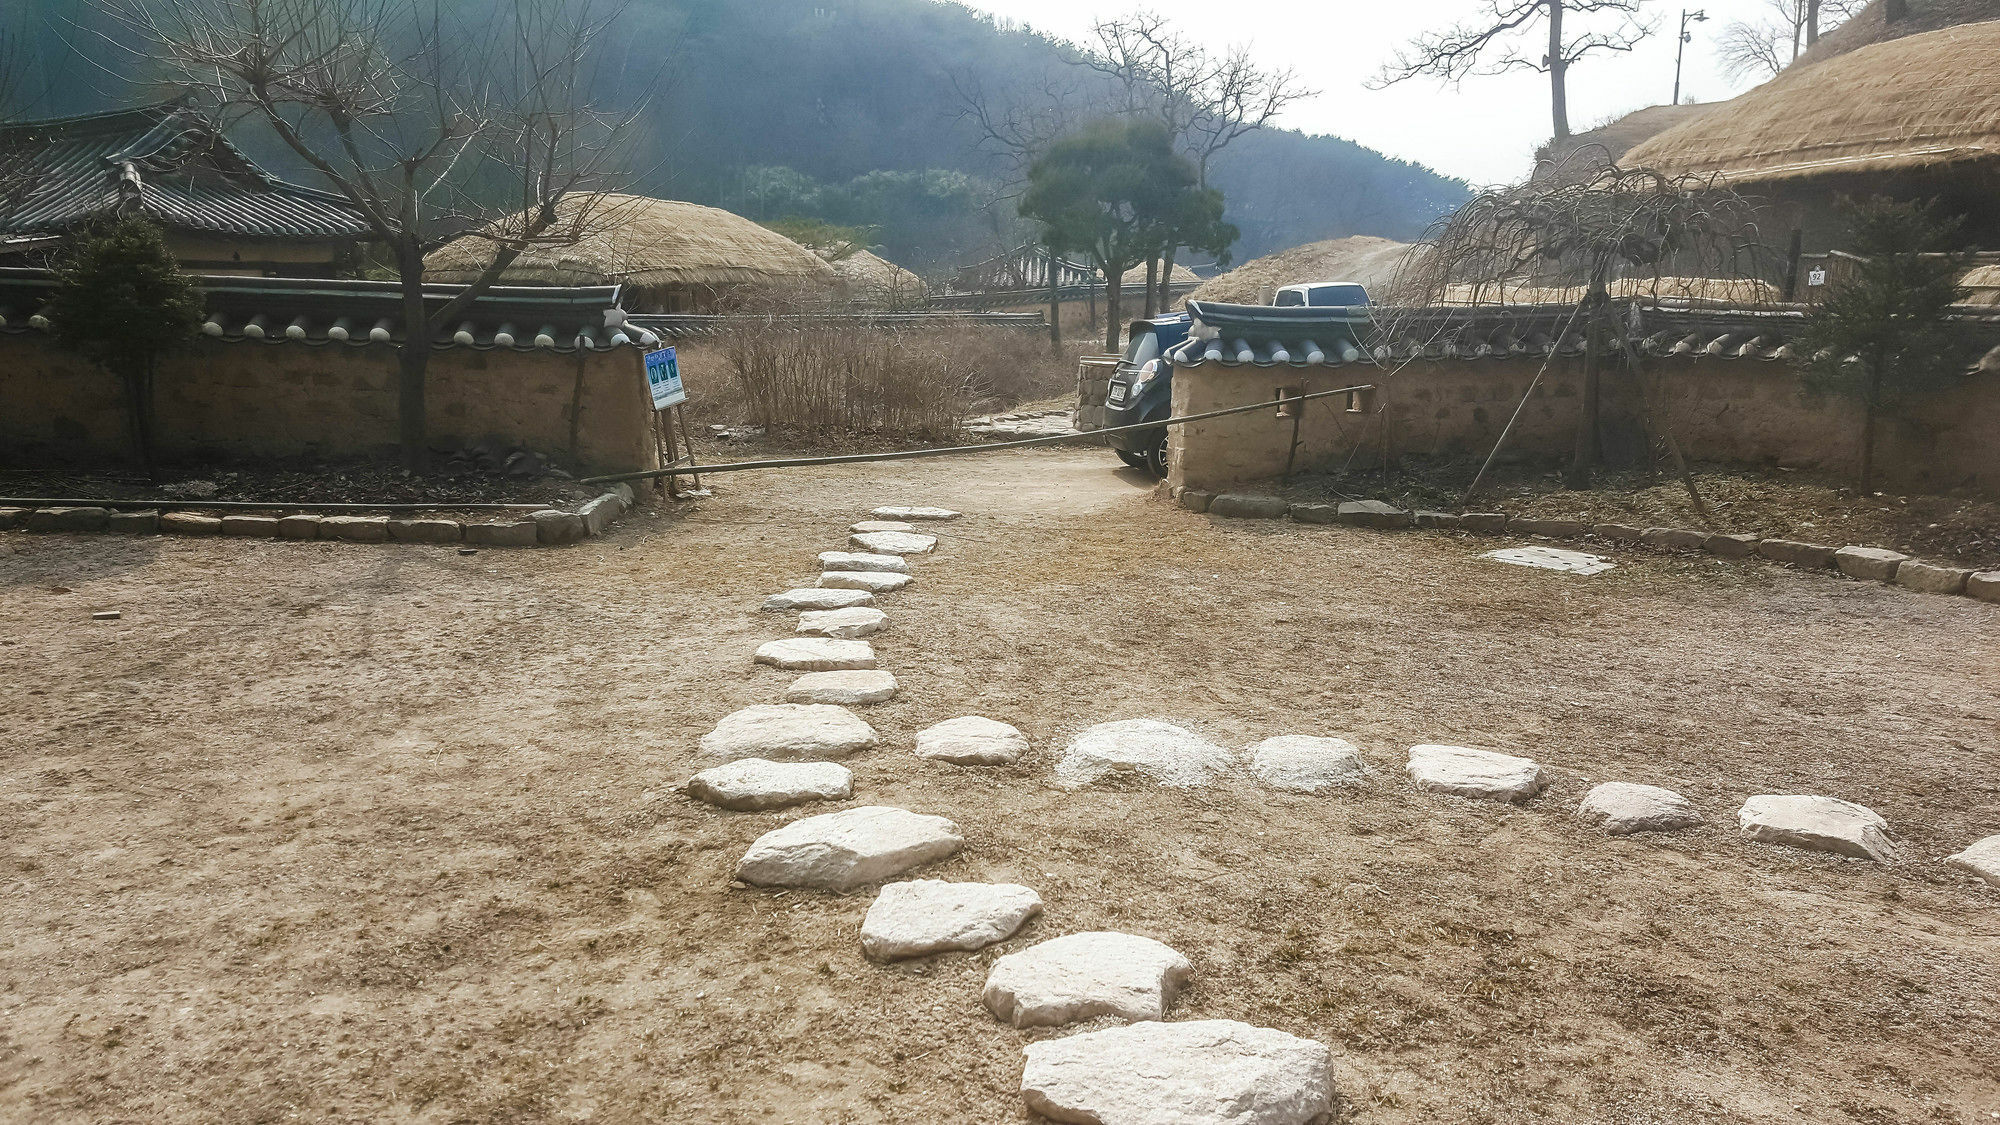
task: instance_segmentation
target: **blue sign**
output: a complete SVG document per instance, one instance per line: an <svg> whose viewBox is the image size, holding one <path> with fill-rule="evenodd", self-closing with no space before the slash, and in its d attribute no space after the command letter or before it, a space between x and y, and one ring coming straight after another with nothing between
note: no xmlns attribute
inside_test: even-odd
<svg viewBox="0 0 2000 1125"><path fill-rule="evenodd" d="M654 409L658 411L684 402L686 398L678 368L676 348L668 347L647 353L645 357L645 370Z"/></svg>

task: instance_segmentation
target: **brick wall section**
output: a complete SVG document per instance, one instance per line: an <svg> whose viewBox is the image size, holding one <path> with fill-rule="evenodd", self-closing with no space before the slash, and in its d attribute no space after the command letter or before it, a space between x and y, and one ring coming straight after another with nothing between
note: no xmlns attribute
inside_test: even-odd
<svg viewBox="0 0 2000 1125"><path fill-rule="evenodd" d="M1362 412L1348 412L1339 397L1308 402L1301 420L1295 469L1378 464L1384 456L1485 455L1543 361L1521 358L1493 360L1442 359L1413 362L1393 371L1364 364L1319 369L1236 367L1207 363L1174 371L1174 414L1186 415L1272 399L1279 386L1302 387L1309 392L1374 381L1380 388ZM1607 370L1602 382L1605 453L1613 464L1643 459L1649 431L1664 419L1690 459L1760 463L1853 472L1859 415L1851 402L1813 397L1805 391L1797 369L1788 363L1708 358L1649 360L1645 371L1654 418L1649 421L1635 380L1618 367ZM1886 484L1934 492L1965 486L2000 493L2000 377L1972 374L1952 389L1930 395L1883 420L1876 456ZM1171 432L1172 486L1211 491L1282 474L1292 435L1291 422L1264 410L1176 427ZM1573 448L1582 359L1553 359L1509 439L1508 450L1533 456L1567 456Z"/></svg>
<svg viewBox="0 0 2000 1125"><path fill-rule="evenodd" d="M389 347L207 342L165 364L156 379L157 440L163 457L374 457L392 454L396 439L395 353ZM486 441L529 447L594 473L657 467L641 353L632 347L577 355L455 348L433 353L427 406L433 447L453 447ZM124 393L116 380L37 333L0 336L0 464L42 465L126 459L131 453ZM571 449L571 402L582 380L575 450Z"/></svg>

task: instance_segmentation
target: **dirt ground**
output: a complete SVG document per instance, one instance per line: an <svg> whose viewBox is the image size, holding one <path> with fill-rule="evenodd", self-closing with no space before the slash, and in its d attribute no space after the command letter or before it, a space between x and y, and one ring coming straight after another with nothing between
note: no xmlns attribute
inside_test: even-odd
<svg viewBox="0 0 2000 1125"><path fill-rule="evenodd" d="M1620 553L1618 570L1586 579L1479 561L1491 540L1212 519L1167 505L1099 450L710 477L716 497L678 516L634 516L607 538L558 551L159 538L0 536L0 1080L5 1122L1006 1122L1026 1120L1017 1091L1023 1041L979 1005L984 970L1000 952L1070 931L1113 928L1166 940L1197 966L1175 1018L1239 1018L1329 1043L1343 1122L1985 1122L2000 1116L2000 893L1947 872L1939 858L2000 829L2000 607L1745 562ZM953 817L968 846L924 875L1030 884L1047 913L1006 947L882 967L861 958L856 931L871 898L731 888L732 863L757 835L798 814L723 813L680 796L698 737L734 708L780 699L790 677L748 658L792 622L756 609L766 594L805 582L853 518L886 501L963 508L875 641L903 694L866 712L884 744L853 762L858 800ZM1202 791L1054 788L1049 770L1066 736L1093 721L1166 717L1236 746L1279 733L1338 733L1359 743L1376 771L1364 790L1332 798L1276 795L1239 776ZM1889 867L1739 840L1735 807L1762 792L1825 792L1884 813L1909 858ZM1418 793L1400 773L1406 747L1427 740L1486 746L1541 758L1554 784L1522 809ZM1673 837L1603 838L1570 815L1589 784L1610 778L1673 785L1708 813L1708 826ZM960 768L913 757L916 731L967 712L1016 722L1036 747L1017 767Z"/></svg>

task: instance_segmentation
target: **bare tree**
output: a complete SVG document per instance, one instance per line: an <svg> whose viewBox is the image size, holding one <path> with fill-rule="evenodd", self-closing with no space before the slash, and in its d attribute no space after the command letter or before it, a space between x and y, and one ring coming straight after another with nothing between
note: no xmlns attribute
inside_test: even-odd
<svg viewBox="0 0 2000 1125"><path fill-rule="evenodd" d="M614 138L629 119L594 101L591 62L613 23L583 0L520 0L490 9L431 0L99 0L134 39L155 46L165 86L211 104L221 126L245 119L265 126L358 212L401 283L404 335L398 347L399 446L406 466L427 464L426 376L432 347L523 251L535 246L571 244L618 220L604 204L614 164ZM433 308L422 289L426 254L451 237L469 233L493 242L493 261L472 283Z"/></svg>
<svg viewBox="0 0 2000 1125"><path fill-rule="evenodd" d="M1486 0L1486 11L1479 19L1415 38L1369 84L1377 89L1427 75L1455 85L1467 77L1493 75L1513 70L1528 70L1549 75L1553 136L1559 140L1570 135L1566 82L1569 67L1592 54L1629 51L1654 28L1637 18L1643 0ZM1587 27L1580 31L1566 28L1565 17L1616 16L1618 21L1611 28ZM1517 41L1540 26L1546 30L1546 51L1523 55Z"/></svg>
<svg viewBox="0 0 2000 1125"><path fill-rule="evenodd" d="M1862 6L1865 0L1766 0L1764 14L1755 20L1731 22L1717 39L1717 56L1725 74L1733 79L1774 77L1797 58L1803 48L1813 46L1825 24L1828 29L1844 21Z"/></svg>

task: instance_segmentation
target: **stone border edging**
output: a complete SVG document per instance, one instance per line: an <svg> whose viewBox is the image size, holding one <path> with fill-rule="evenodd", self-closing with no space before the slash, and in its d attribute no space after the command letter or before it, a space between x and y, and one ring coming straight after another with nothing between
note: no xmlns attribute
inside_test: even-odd
<svg viewBox="0 0 2000 1125"><path fill-rule="evenodd" d="M105 532L365 542L401 542L506 547L560 546L601 535L637 503L633 488L622 483L570 511L552 508L531 512L521 520L468 522L438 518L401 518L386 516L328 515L306 512L269 515L203 515L188 511L126 510L86 506L34 508L0 507L0 531L18 528L33 532Z"/></svg>
<svg viewBox="0 0 2000 1125"><path fill-rule="evenodd" d="M1378 500L1326 503L1290 503L1278 497L1236 493L1213 493L1183 488L1175 498L1182 508L1228 518L1267 519L1290 517L1298 523L1335 524L1383 529L1420 528L1463 531L1481 535L1602 540L1649 547L1664 552L1704 551L1725 558L1756 557L1804 569L1836 569L1851 578L1888 582L1924 593L1959 595L2000 605L2000 569L1984 571L1926 563L1884 548L1851 545L1839 548L1787 539L1764 539L1753 535L1712 533L1682 528L1649 527L1559 519L1513 517L1501 512L1461 513L1404 510Z"/></svg>

